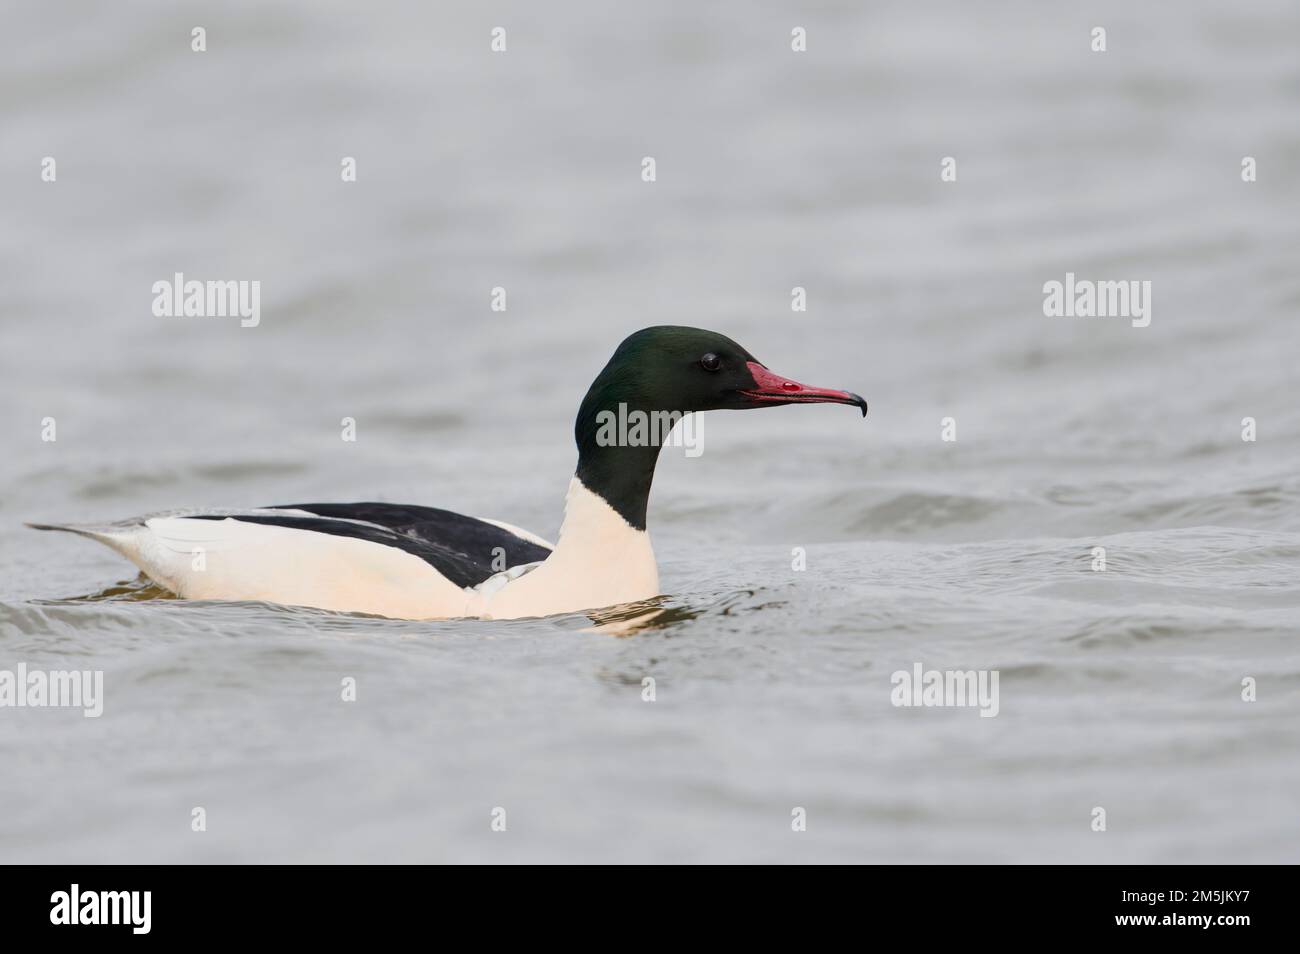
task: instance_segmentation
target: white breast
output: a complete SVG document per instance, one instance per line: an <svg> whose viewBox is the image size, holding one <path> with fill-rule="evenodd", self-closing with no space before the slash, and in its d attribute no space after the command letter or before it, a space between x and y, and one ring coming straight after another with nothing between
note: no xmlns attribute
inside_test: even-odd
<svg viewBox="0 0 1300 954"><path fill-rule="evenodd" d="M574 476L566 498L565 516L553 553L535 569L490 592L482 592L470 606L472 614L495 619L505 619L581 611L652 598L660 594L656 562L647 531L635 529L602 498L590 491Z"/></svg>

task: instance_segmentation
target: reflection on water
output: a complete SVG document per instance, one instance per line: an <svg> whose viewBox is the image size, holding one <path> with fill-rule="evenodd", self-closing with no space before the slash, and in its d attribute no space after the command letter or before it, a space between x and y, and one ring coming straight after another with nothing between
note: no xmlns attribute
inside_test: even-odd
<svg viewBox="0 0 1300 954"><path fill-rule="evenodd" d="M671 603L669 598L661 596L653 599L638 601L595 611L589 611L585 614L595 625L586 630L618 636L628 636L651 630L662 630L676 623L694 619L703 613L704 609L694 609L685 605Z"/></svg>
<svg viewBox="0 0 1300 954"><path fill-rule="evenodd" d="M93 593L56 599L32 600L35 604L56 605L63 603L96 602L110 601L133 602L161 600L175 600L180 598L169 590L155 583L143 574L139 574L135 579L118 582Z"/></svg>

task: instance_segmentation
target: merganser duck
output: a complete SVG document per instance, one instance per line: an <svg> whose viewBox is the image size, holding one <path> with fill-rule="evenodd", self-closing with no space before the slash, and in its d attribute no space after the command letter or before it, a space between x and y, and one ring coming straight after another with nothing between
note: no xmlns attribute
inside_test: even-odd
<svg viewBox="0 0 1300 954"><path fill-rule="evenodd" d="M643 419L720 409L762 408L797 403L833 403L857 406L865 417L868 403L855 393L807 386L775 374L734 341L708 330L656 325L625 338L587 392L574 422L579 464L568 488L563 522L555 545L514 525L422 506L375 503L294 504L243 510L165 511L107 525L28 524L35 529L68 531L100 541L130 560L153 582L185 599L254 600L403 619L508 619L584 611L653 599L660 595L657 567L646 527L647 503L658 455L667 433L650 429L611 437L610 416L640 413Z"/></svg>

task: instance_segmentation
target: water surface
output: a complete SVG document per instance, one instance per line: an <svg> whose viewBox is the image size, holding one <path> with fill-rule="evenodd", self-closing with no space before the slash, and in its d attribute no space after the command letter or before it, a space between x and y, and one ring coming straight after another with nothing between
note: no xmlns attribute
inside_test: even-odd
<svg viewBox="0 0 1300 954"><path fill-rule="evenodd" d="M0 709L0 857L7 861L720 861L1296 862L1300 828L1300 405L1298 393L1300 11L1292 4L1091 5L918 3L788 5L731 1L698 6L229 3L222 6L11 3L0 48L0 306L4 349L0 469L0 668L103 669L106 711ZM706 418L704 455L664 454L649 515L671 613L662 625L614 638L582 616L505 623L390 621L257 604L68 600L131 577L124 561L87 541L26 531L21 521L119 518L168 507L366 499L428 504L504 519L553 537L573 462L572 416L589 381L624 334L653 323L699 324L731 335L782 374L864 393L873 411L795 407ZM154 318L150 287L174 274L262 281L262 324ZM1153 323L1044 318L1041 286L1067 273L1153 282ZM889 674L914 665L1000 671L1000 715L892 707ZM1108 27L1109 52L1089 53L1089 28ZM358 182L340 183L340 157L357 157ZM508 27L508 53L488 52L495 25ZM958 158L958 182L939 182L941 157ZM190 52L190 28L207 27L208 52ZM790 52L792 27L808 29L808 53ZM808 312L790 311L791 287L808 289ZM492 287L508 288L507 312L488 309ZM1258 182L1240 181L1244 155L1258 158ZM39 180L43 156L57 158L57 183ZM639 179L645 155L657 158L657 182ZM493 808L507 809L508 832L490 831ZM807 832L790 831L793 807L807 809ZM190 831L193 807L206 808L207 832ZM1108 831L1089 829L1095 806L1107 809ZM943 417L956 419L957 441L939 440ZM342 418L356 419L358 440L340 440Z"/></svg>

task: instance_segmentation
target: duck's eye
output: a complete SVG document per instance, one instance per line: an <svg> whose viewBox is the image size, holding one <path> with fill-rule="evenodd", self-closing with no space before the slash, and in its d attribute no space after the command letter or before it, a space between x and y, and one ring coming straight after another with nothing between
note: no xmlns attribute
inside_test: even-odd
<svg viewBox="0 0 1300 954"><path fill-rule="evenodd" d="M707 353L701 357L700 362L701 366L706 370L712 372L719 370L721 366L721 359L716 353Z"/></svg>

